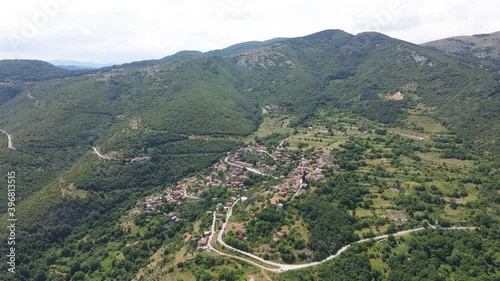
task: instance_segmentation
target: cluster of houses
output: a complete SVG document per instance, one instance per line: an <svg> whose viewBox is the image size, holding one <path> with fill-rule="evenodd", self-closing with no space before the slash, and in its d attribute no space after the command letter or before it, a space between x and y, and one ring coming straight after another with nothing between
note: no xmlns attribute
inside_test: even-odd
<svg viewBox="0 0 500 281"><path fill-rule="evenodd" d="M231 167L228 169L222 161L219 163L214 164L212 171L210 174L204 177L196 177L184 179L176 184L175 191L172 192L173 196L173 199L184 199L186 196L187 190L194 190L194 196L199 196L203 188L210 187L214 187L224 186L232 188L234 191L239 190L247 191L242 180L248 177L248 172L242 168L236 167ZM218 172L222 170L222 174ZM229 171L229 174L224 172Z"/></svg>
<svg viewBox="0 0 500 281"><path fill-rule="evenodd" d="M273 192L277 193L282 196L285 196L288 192L292 193L297 192L300 188L304 188L307 187L307 183L303 180L304 178L302 174L295 174L294 172L294 174L287 178L282 177L282 179L285 179L283 183L273 187L272 190Z"/></svg>
<svg viewBox="0 0 500 281"><path fill-rule="evenodd" d="M314 149L311 145L307 148L312 152L311 159L308 163L303 163L302 160L305 159L301 155L301 161L299 164L299 169L301 166L303 170L308 174L309 178L305 177L308 179L319 181L324 179L323 173L324 169L340 169L340 165L333 163L331 156L329 154L317 149Z"/></svg>
<svg viewBox="0 0 500 281"><path fill-rule="evenodd" d="M163 193L148 197L138 202L133 210L128 213L132 217L142 213L147 214L164 214L169 222L173 223L181 221L173 212L167 214L163 213L163 205L167 204L177 206L182 205L186 198L199 199L202 191L207 188L215 188L223 186L231 188L237 195L247 191L244 182L250 173L255 172L269 173L276 172L277 166L295 168L286 176L282 175L278 177L281 183L273 187L272 191L282 196L291 193L296 193L300 190L308 188L309 181L321 181L325 179L324 173L326 169L340 169L339 165L335 164L329 154L321 150L308 147L307 158L301 154L298 158L293 158L290 152L280 147L269 154L267 146L247 146L214 164L209 175L186 178L176 183L175 187L167 187ZM207 231L201 236L188 233L184 233L184 244L196 240L199 251L206 251L211 232ZM272 166L258 161L253 163L244 162L244 153L254 153L260 156L259 160L264 161L261 157L272 157L275 161ZM233 197L232 202L218 203L216 217L223 221L227 212L237 198ZM131 160L132 164L150 161L150 157L138 157ZM277 242L286 234L282 232L276 232L273 236L273 240ZM283 203L271 203L276 206L277 211L284 209ZM241 197L242 202L254 200L254 198ZM243 233L238 233L237 239L246 239ZM131 244L126 244L126 248L137 245L138 241ZM212 216L214 211L208 211L207 215ZM267 185L268 181L263 181L262 185Z"/></svg>
<svg viewBox="0 0 500 281"><path fill-rule="evenodd" d="M201 191L207 187L214 187L225 186L231 188L236 192L243 192L247 191L243 180L248 177L248 168L256 169L262 172L268 172L276 170L276 165L270 167L264 163L258 162L254 164L242 161L242 155L246 153L254 153L260 156L268 155L276 160L280 160L283 166L291 166L293 161L290 153L282 148L277 149L270 155L266 146L255 146L249 145L230 155L226 159L227 163L222 160L214 164L211 173L203 177L186 178L176 184L175 191L168 189L167 202L173 203L177 200L185 199L187 197L187 190L194 191L193 196L199 196ZM306 159L302 154L297 163L297 166L288 177L281 176L283 183L273 187L273 191L283 196L287 193L293 193L302 188L307 188L307 182L312 181L322 181L325 177L324 170L328 168L340 169L338 165L333 163L328 154L323 154L322 150L315 149L311 146L307 148L311 153L310 159ZM265 181L261 184L268 184Z"/></svg>
<svg viewBox="0 0 500 281"><path fill-rule="evenodd" d="M244 152L250 152L255 153L260 155L266 153L267 153L268 149L266 146L257 146L247 145L249 146L240 149L239 151Z"/></svg>
<svg viewBox="0 0 500 281"><path fill-rule="evenodd" d="M137 202L135 206L136 210L131 211L129 212L129 216L135 216L141 213L141 211L136 209L143 209L144 213L147 214L155 213L160 211L159 209L165 202L161 196L151 196L146 198L142 201Z"/></svg>
<svg viewBox="0 0 500 281"><path fill-rule="evenodd" d="M272 157L275 159L290 160L291 158L291 154L285 150L286 149L280 146L280 147L275 150L272 154Z"/></svg>
<svg viewBox="0 0 500 281"><path fill-rule="evenodd" d="M148 197L143 201L136 202L135 209L129 212L129 216L135 216L141 214L141 209L143 210L144 214L148 215L162 212L160 207L169 202L172 202L169 193L165 197L159 196L152 196ZM181 220L176 217L174 213L170 212L170 213L166 214L167 220L170 222L177 222ZM176 204L181 203L180 201Z"/></svg>
<svg viewBox="0 0 500 281"><path fill-rule="evenodd" d="M321 170L315 169L313 176L310 175L312 168L310 161L302 157L297 166L287 178L281 176L283 183L279 185L273 187L273 192L277 193L283 197L286 193L296 193L299 189L308 187L306 179L311 179L311 177L314 177L315 180L322 180L324 177Z"/></svg>
<svg viewBox="0 0 500 281"><path fill-rule="evenodd" d="M146 198L146 199L144 203L145 213L147 214L156 211L158 211L158 208L164 204L164 202L161 196L153 196Z"/></svg>
<svg viewBox="0 0 500 281"><path fill-rule="evenodd" d="M202 177L198 176L184 179L180 181L173 187L167 187L163 194L148 197L141 201L137 202L136 209L129 213L130 217L140 214L143 210L144 214L160 213L162 205L166 204L179 206L187 198L198 199L203 189L209 187L216 188L222 186L231 187L235 193L247 192L244 181L252 170L246 170L249 168L257 169L262 172L266 171L276 170L276 166L270 167L264 163L258 162L255 165L242 161L240 157L243 153L253 153L263 156L267 155L278 161L276 165L288 166L297 165L288 176L280 176L282 182L272 188L272 191L284 197L288 193L295 193L300 190L308 188L308 182L313 181L322 181L325 177L324 173L325 169L339 169L340 167L334 163L328 153L323 153L323 151L309 147L308 160L301 154L298 161L293 161L290 153L282 148L277 149L270 155L266 146L247 146L227 157L225 161L221 160L213 165L212 170L208 175ZM175 222L179 220L176 216L171 213L166 215L169 222ZM149 157L133 158L137 160L134 162L149 161ZM231 203L229 201L226 206L222 206L221 209L230 207ZM262 184L266 185L268 181L263 181ZM283 206L277 206L278 210Z"/></svg>
<svg viewBox="0 0 500 281"><path fill-rule="evenodd" d="M170 204L173 204L180 205L183 203L178 200L185 199L186 197L186 195L183 190L172 190L171 188L167 188L164 193L165 193L165 196L164 197L166 202Z"/></svg>
<svg viewBox="0 0 500 281"><path fill-rule="evenodd" d="M300 155L300 159L297 164L297 166L287 178L281 176L283 183L272 188L272 191L283 196L287 193L296 193L299 189L308 187L308 182L313 181L321 181L325 179L325 174L324 176L325 169L340 169L340 165L332 163L331 157L327 154L323 154L322 150L314 149L311 145L307 148L311 153L310 159L306 159L304 155ZM289 160L284 165L291 165L291 160L288 154L281 158Z"/></svg>
<svg viewBox="0 0 500 281"><path fill-rule="evenodd" d="M276 170L276 166L269 166L264 163L260 162L256 162L255 167L253 164L244 162L239 160L241 154L250 153L254 153L260 156L264 156L266 155L270 157L274 160L288 160L292 157L290 153L286 152L284 148L279 148L273 152L269 153L266 146L254 146L250 145L239 150L239 151L232 155L232 162L233 166L236 166L250 168L255 168L259 170L263 172L271 172ZM288 165L290 164L288 161Z"/></svg>

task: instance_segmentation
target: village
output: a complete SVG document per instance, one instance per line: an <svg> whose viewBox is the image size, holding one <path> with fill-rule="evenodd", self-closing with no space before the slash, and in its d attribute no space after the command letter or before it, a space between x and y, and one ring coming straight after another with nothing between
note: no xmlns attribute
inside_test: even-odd
<svg viewBox="0 0 500 281"><path fill-rule="evenodd" d="M134 209L129 212L129 216L145 215L147 219L153 216L165 216L168 223L177 223L183 220L175 212L176 207L181 206L191 200L200 200L207 189L226 188L231 190L231 199L224 200L212 199L219 202L215 210L207 212L207 218L215 214L217 219L223 221L227 212L238 199L243 203L255 197L255 188L272 193L279 200L272 200L271 204L275 205L277 211L284 208L283 202L294 199L298 195L308 190L310 182L321 181L325 179L325 170L340 169L339 165L333 163L328 149L317 149L311 146L301 149L287 149L282 144L286 141L282 141L280 145L273 150L263 145L250 145L241 148L216 162L207 172L182 179L174 185L169 185L161 192L145 198L137 202ZM211 231L201 231L200 233L184 233L184 244L193 241L197 241L197 251L204 251L208 249L208 243ZM127 247L138 244L131 243Z"/></svg>
<svg viewBox="0 0 500 281"><path fill-rule="evenodd" d="M262 239L255 235L255 229L262 230L261 226L269 224L260 215L274 216L278 218L291 215L295 207L310 197L301 195L311 193L329 183L325 181L342 168L335 161L343 162L333 155L344 148L326 141L324 145L318 141L312 142L304 137L329 134L329 130L315 131L312 127L302 134L284 139L272 140L274 145L254 144L247 145L224 155L210 167L202 172L182 179L173 184L165 186L163 190L136 202L135 208L129 212L129 216L139 220L151 220L161 224L169 224L173 227L182 228L177 245L182 248L185 254L194 256L198 252L209 251L219 253L223 247L260 261L294 263L296 259L287 259L287 253L281 253L278 249L290 249L289 256L299 259L303 262L311 262L314 252L308 247L300 245L302 237L307 237L310 231L302 218L273 227ZM406 211L391 207L375 213L362 207L357 209L364 224L369 225L370 215L377 216L377 221L382 221L386 224L376 228L365 227L356 233L360 238L370 239L387 231L389 223L396 225L407 223L410 219ZM181 224L173 225L181 222L191 222L184 210L197 203L210 204L192 225L185 227ZM138 245L143 241L134 239L124 246L131 247ZM150 159L136 157L131 163L141 163ZM359 129L359 135L367 135L367 131ZM223 196L213 195L218 188ZM400 192L393 188L387 192ZM301 265L282 265L292 267Z"/></svg>
<svg viewBox="0 0 500 281"><path fill-rule="evenodd" d="M304 151L300 150L293 151L280 147L270 152L266 146L259 146L249 145L229 154L214 164L207 174L189 177L177 182L175 186L167 186L161 194L155 194L137 202L133 211L130 211L129 216L135 216L141 214L150 215L161 214L166 216L168 221L172 223L178 222L181 218L176 217L175 213L163 213L164 205L180 206L187 200L198 200L206 189L224 187L230 188L234 197L245 197L254 185L248 180L251 174L262 177L262 180L255 184L284 198L289 194L295 195L307 189L310 181L321 181L325 179L324 170L329 169L336 169L341 168L332 162L328 153L323 150L317 149L311 146ZM227 201L228 206L232 203Z"/></svg>

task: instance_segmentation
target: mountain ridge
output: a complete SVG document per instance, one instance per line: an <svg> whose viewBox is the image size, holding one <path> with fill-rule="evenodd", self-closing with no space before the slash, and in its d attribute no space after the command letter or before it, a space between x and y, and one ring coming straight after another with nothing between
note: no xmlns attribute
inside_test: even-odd
<svg viewBox="0 0 500 281"><path fill-rule="evenodd" d="M68 69L93 69L100 68L108 66L110 66L113 64L103 64L99 63L89 62L74 60L50 60L46 62L48 62L56 66L57 66Z"/></svg>
<svg viewBox="0 0 500 281"><path fill-rule="evenodd" d="M470 62L475 64L482 65L495 71L500 70L500 31L489 34L478 34L470 36L459 36L451 37L422 44L424 46L441 52Z"/></svg>

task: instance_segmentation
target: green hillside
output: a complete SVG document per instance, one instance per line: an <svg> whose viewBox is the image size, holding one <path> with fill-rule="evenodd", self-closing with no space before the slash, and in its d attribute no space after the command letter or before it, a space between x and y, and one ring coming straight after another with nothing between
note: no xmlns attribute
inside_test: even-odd
<svg viewBox="0 0 500 281"><path fill-rule="evenodd" d="M244 43L208 53L189 51L159 60L139 62L92 71L68 71L37 61L0 61L0 128L11 134L16 150L0 145L0 172L17 171L17 217L21 223L18 232L18 279L23 280L130 280L147 265L154 254L164 257L161 265L176 273L187 272L200 280L205 275L203 268L212 270L211 277L227 274L220 267L234 265L227 259L213 260L202 255L194 257L197 243L183 245L183 233L210 228L211 219L206 213L234 195L229 187L212 188L207 184L191 202L161 207L163 213L174 212L182 219L177 223L166 223L160 216L127 216L144 197L160 193L188 176L200 180L228 153L251 143L268 144L270 153L285 136L290 139L283 144L293 150L291 161L311 156L309 145L317 147L342 167L326 171L326 182L314 183L311 193L297 199L280 219L280 227L293 222L311 237L300 241L310 250L301 253L304 260L321 260L344 245L372 232L373 226L380 235L390 226L388 220L375 216L383 207L369 208L373 205L391 203L401 211L411 213L411 221L399 229L421 225L423 220L447 218L465 225L476 223L486 227L484 245L490 245L490 227L497 225L496 198L498 170L500 123L500 88L498 74L430 49L375 33L349 34L339 30L328 30L303 37ZM375 258L368 258L355 249L347 258L362 263L361 276L383 276L395 281L408 265L395 255L383 259L389 266L379 264L381 249L371 249ZM249 196L269 191L280 179L253 176L243 180L241 175L231 180L241 182ZM346 260L306 272L309 280L326 280L329 271L339 271ZM276 249L284 260L295 262L294 250L306 248L291 241L285 241ZM266 157L267 166L282 165L273 169L288 176L296 163L281 163ZM398 187L403 179L410 193L400 197L391 194L388 189ZM405 258L416 254L401 241L393 248ZM273 220L274 207L260 210L255 216ZM402 136L418 137L423 134L424 143L406 142ZM459 198L458 211L448 209L454 198ZM414 238L411 245L427 245L425 239ZM194 258L179 258L182 248ZM484 271L493 267L492 262L477 267ZM441 258L442 263L451 264L448 253ZM274 224L265 239L273 239ZM365 218L356 215L357 211L371 214ZM2 237L0 251L8 251ZM214 173L220 178L226 173L223 169ZM434 274L442 274L443 269L437 265ZM329 217L339 218L336 223L327 222ZM333 236L339 239L325 242L325 237ZM468 259L484 255L467 253ZM145 157L143 162L130 161L137 157ZM136 240L142 243L137 247L130 247ZM488 213L484 219L475 211ZM487 203L487 196L494 196L494 201ZM1 277L7 271L3 263ZM457 267L466 273L468 268ZM255 239L263 238L253 233Z"/></svg>
<svg viewBox="0 0 500 281"><path fill-rule="evenodd" d="M30 60L0 60L0 105L7 102L12 99L24 90L31 87L35 84L39 82L56 79L60 79L70 77L80 76L92 72L89 70L67 70L42 61Z"/></svg>
<svg viewBox="0 0 500 281"><path fill-rule="evenodd" d="M495 143L495 136L500 134L500 129L497 122L500 103L498 75L418 46L376 33L362 33L355 36L336 30L330 30L300 38L290 39L273 46L230 57L240 75L242 83L241 90L246 90L263 104L276 104L306 116L322 105L350 108L371 119L386 123L394 122L408 101L423 103L436 109L431 115L457 133L475 143L479 149L490 154L499 155L500 150ZM406 97L403 101L383 100L383 96L397 91L402 92ZM479 115L479 108L485 108Z"/></svg>

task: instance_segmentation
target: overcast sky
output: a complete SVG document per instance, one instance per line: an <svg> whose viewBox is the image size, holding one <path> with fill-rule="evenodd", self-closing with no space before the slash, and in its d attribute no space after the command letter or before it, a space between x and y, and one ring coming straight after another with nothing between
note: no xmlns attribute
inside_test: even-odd
<svg viewBox="0 0 500 281"><path fill-rule="evenodd" d="M419 1L401 0L353 0L345 1L323 0L156 0L113 1L92 0L0 0L0 59L11 58L25 58L47 60L57 59L87 61L102 63L121 63L139 60L160 58L182 50L197 50L204 51L223 48L236 43L254 40L265 40L277 37L297 37L328 29L341 29L353 34L365 31L376 31L414 43L421 43L450 36L489 33L500 30L500 1L440 0L423 0Z"/></svg>

